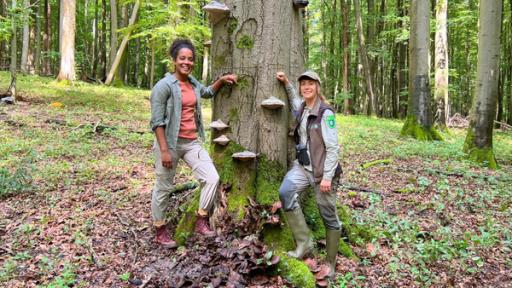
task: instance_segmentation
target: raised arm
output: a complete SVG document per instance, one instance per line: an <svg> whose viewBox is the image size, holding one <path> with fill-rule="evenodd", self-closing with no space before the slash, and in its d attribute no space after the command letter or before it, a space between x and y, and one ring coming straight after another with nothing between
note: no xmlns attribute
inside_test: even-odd
<svg viewBox="0 0 512 288"><path fill-rule="evenodd" d="M220 77L211 85L207 87L204 87L201 92L201 97L204 98L210 98L214 96L223 86L228 85L236 84L237 82L237 75L233 74L227 74Z"/></svg>
<svg viewBox="0 0 512 288"><path fill-rule="evenodd" d="M293 86L289 81L285 73L280 71L281 72L277 72L276 77L285 87L291 107L292 111L297 111L300 107L302 100L298 95L298 94Z"/></svg>

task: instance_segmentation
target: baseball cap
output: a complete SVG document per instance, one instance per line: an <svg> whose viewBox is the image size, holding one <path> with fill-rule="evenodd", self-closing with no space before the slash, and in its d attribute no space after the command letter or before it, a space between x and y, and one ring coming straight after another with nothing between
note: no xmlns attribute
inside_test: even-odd
<svg viewBox="0 0 512 288"><path fill-rule="evenodd" d="M317 81L321 86L321 82L320 78L316 72L309 70L303 73L298 77L298 81L300 81L307 78L310 79Z"/></svg>

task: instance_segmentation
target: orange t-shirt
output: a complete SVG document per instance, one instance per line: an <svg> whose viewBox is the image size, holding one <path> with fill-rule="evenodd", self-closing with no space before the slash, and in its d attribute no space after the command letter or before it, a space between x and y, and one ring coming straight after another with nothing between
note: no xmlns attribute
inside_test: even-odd
<svg viewBox="0 0 512 288"><path fill-rule="evenodd" d="M195 120L195 111L197 100L194 91L193 87L190 82L183 82L179 81L180 89L181 87L182 103L181 118L180 129L178 137L188 139L197 139L197 130Z"/></svg>

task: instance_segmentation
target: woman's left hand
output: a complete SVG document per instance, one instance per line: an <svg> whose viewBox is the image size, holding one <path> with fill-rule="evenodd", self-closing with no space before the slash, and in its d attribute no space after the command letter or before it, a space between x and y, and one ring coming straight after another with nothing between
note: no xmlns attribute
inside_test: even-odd
<svg viewBox="0 0 512 288"><path fill-rule="evenodd" d="M322 180L320 184L320 191L324 193L327 193L331 191L331 181L330 181L323 179Z"/></svg>
<svg viewBox="0 0 512 288"><path fill-rule="evenodd" d="M226 85L232 85L237 83L237 75L235 74L228 74L221 77L222 83Z"/></svg>

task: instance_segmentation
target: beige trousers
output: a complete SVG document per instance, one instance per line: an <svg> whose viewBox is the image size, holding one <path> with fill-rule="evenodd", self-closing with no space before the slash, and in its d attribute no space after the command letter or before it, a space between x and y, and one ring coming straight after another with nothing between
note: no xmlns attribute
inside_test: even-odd
<svg viewBox="0 0 512 288"><path fill-rule="evenodd" d="M152 203L151 208L154 225L158 227L165 225L165 214L168 207L169 197L173 184L177 164L179 159L183 159L188 166L193 170L194 177L200 182L201 189L199 208L206 211L211 209L216 196L216 192L219 181L219 176L213 162L207 152L197 140L190 140L179 138L177 144L176 150L169 149L173 163L173 168L163 167L161 160L161 155L158 143L156 140L153 148L156 158L155 168L156 180L152 194Z"/></svg>

